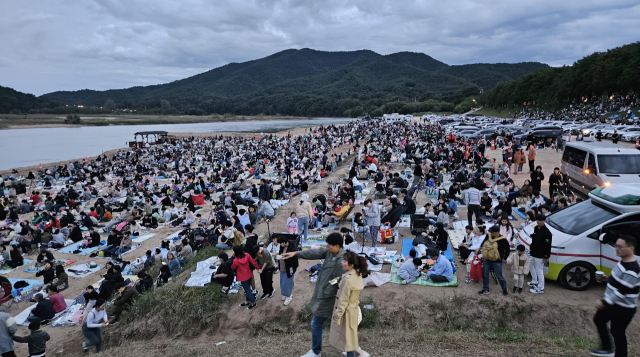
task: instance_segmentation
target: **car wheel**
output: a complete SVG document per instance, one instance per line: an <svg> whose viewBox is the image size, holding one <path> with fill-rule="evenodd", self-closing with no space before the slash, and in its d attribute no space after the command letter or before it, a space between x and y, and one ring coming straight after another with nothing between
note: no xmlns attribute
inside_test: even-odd
<svg viewBox="0 0 640 357"><path fill-rule="evenodd" d="M593 284L595 280L595 269L589 264L585 262L575 262L570 264L569 264L563 268L560 274L559 279L562 285L569 290L580 291L586 290L589 286Z"/></svg>

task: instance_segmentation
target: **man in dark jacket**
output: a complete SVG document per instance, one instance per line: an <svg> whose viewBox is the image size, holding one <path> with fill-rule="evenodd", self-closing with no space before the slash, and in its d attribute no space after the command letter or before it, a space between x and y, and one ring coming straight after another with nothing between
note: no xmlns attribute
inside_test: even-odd
<svg viewBox="0 0 640 357"><path fill-rule="evenodd" d="M40 253L37 258L37 262L43 264L48 261L52 263L53 265L53 262L55 259L52 253L46 249L41 249Z"/></svg>
<svg viewBox="0 0 640 357"><path fill-rule="evenodd" d="M72 222L71 225L71 231L69 237L74 243L81 241L83 238L81 229L79 228L75 222Z"/></svg>
<svg viewBox="0 0 640 357"><path fill-rule="evenodd" d="M115 305L115 318L111 321L111 325L117 323L123 311L127 309L134 302L132 301L136 298L140 296L136 288L132 286L126 286L124 282L120 282L115 285L116 290L120 292L121 295L117 298L112 300L111 304Z"/></svg>
<svg viewBox="0 0 640 357"><path fill-rule="evenodd" d="M554 192L559 191L564 191L565 184L563 175L560 172L560 170L557 166L555 169L554 167L554 171L549 177L549 198L553 197Z"/></svg>
<svg viewBox="0 0 640 357"><path fill-rule="evenodd" d="M37 302L38 302L36 306L27 318L28 321L34 321L37 319L40 321L48 321L54 318L55 315L52 302L48 299L45 299L42 293L39 293L34 296Z"/></svg>
<svg viewBox="0 0 640 357"><path fill-rule="evenodd" d="M343 236L339 233L333 233L326 237L327 246L324 248L302 251L287 252L281 255L285 259L290 259L294 257L307 260L315 260L324 259L324 264L316 282L313 294L308 305L313 315L311 320L312 338L312 349L305 355L310 356L320 356L322 348L322 333L324 322L332 317L334 308L338 286L337 280L344 272L341 266L344 254L343 245Z"/></svg>
<svg viewBox="0 0 640 357"><path fill-rule="evenodd" d="M401 194L403 198L403 203L406 207L404 214L414 214L416 211L416 204L412 197L408 195L408 193L407 189L401 189Z"/></svg>
<svg viewBox="0 0 640 357"><path fill-rule="evenodd" d="M100 234L96 232L95 231L93 227L92 227L90 228L89 229L89 235L86 240L90 243L86 246L88 247L96 247L100 246Z"/></svg>
<svg viewBox="0 0 640 357"><path fill-rule="evenodd" d="M490 272L493 271L503 291L503 295L508 295L506 280L504 278L502 272L502 261L508 258L510 251L509 243L506 238L500 235L500 230L499 226L495 225L489 229L489 235L486 236L481 246L475 254L477 255L482 251L483 265L483 289L477 294L482 295L489 294Z"/></svg>
<svg viewBox="0 0 640 357"><path fill-rule="evenodd" d="M534 231L531 235L530 256L530 270L532 277L532 281L527 284L532 287L529 292L536 294L540 294L544 293L544 264L548 263L551 252L552 240L552 234L546 226L545 224L546 216L543 214L537 214L535 217L538 226L534 227Z"/></svg>

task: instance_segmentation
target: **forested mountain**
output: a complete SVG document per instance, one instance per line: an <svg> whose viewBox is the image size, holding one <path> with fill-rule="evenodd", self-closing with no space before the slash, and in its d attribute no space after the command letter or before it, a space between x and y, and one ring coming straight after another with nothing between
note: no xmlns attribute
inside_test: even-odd
<svg viewBox="0 0 640 357"><path fill-rule="evenodd" d="M631 44L609 50L605 52L598 52L578 60L571 66L543 69L524 76L520 79L502 83L493 89L484 93L481 99L481 103L488 106L522 105L526 103L532 103L541 108L549 108L560 107L573 102L596 97L608 96L614 94L625 95L631 92L640 93L640 42Z"/></svg>
<svg viewBox="0 0 640 357"><path fill-rule="evenodd" d="M549 67L542 63L447 65L423 53L401 52L384 56L368 50L345 52L326 52L307 49L290 49L256 60L240 63L232 63L188 78L161 85L102 91L86 90L53 92L39 97L37 102L25 107L3 105L0 97L1 111L37 109L47 112L54 112L62 108L66 111L75 105L109 110L128 108L144 113L202 114L217 113L314 116L319 115L347 115L380 114L388 109L402 110L404 104L419 109L430 108L437 104L439 109L453 107L465 98L491 88L501 82L516 79L535 70Z"/></svg>

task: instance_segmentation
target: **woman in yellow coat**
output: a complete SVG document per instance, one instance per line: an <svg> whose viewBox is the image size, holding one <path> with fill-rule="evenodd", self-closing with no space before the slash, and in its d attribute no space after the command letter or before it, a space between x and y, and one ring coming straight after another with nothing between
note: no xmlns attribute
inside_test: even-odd
<svg viewBox="0 0 640 357"><path fill-rule="evenodd" d="M347 357L370 357L366 351L360 350L358 341L359 295L363 288L363 279L368 276L367 266L368 267L366 258L360 256L350 251L344 253L342 264L342 268L345 272L340 279L338 292L331 323L329 343L340 351L347 351Z"/></svg>

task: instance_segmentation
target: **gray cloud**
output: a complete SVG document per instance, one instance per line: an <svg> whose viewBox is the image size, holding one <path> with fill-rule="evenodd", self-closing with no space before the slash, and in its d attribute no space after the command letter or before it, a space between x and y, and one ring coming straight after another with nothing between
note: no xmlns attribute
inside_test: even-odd
<svg viewBox="0 0 640 357"><path fill-rule="evenodd" d="M97 0L81 2L66 0L55 1L0 2L0 49L0 85L39 95L56 90L105 89L164 83L199 73L229 63L257 59L285 49L305 47L329 51L368 49L384 54L402 51L424 52L441 61L451 64L498 62L538 61L558 66L571 63L591 53L638 41L637 20L640 16L640 4L635 0L608 2L584 0L463 1L327 0L323 1L289 0L206 1L202 0L166 1Z"/></svg>

